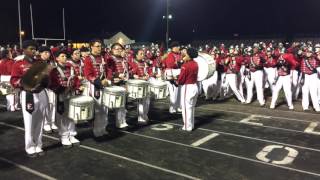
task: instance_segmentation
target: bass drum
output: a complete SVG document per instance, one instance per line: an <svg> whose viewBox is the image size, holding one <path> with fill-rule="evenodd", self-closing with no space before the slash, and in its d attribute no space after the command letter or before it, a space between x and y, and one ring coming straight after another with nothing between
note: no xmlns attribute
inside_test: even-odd
<svg viewBox="0 0 320 180"><path fill-rule="evenodd" d="M216 63L212 56L208 55L210 54L203 53L199 53L199 55L198 57L194 59L197 63L199 68L198 71L198 76L197 80L199 81L203 81L203 80L207 79L213 75L216 70Z"/></svg>

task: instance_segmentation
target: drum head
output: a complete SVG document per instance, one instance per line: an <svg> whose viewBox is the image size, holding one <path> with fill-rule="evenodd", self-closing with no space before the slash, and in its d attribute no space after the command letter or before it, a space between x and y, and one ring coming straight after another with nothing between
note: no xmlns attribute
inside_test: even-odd
<svg viewBox="0 0 320 180"><path fill-rule="evenodd" d="M136 79L138 80L134 79L132 80L128 80L127 83L130 84L148 84L148 82L144 80L140 80Z"/></svg>
<svg viewBox="0 0 320 180"><path fill-rule="evenodd" d="M121 93L126 92L126 89L124 87L116 86L110 86L112 87L107 87L106 86L105 91L110 92Z"/></svg>
<svg viewBox="0 0 320 180"><path fill-rule="evenodd" d="M198 71L198 76L197 80L200 81L202 81L208 78L213 75L214 72L216 67L214 59L209 55L204 53L199 53L199 55L198 57L194 59L197 63L199 68Z"/></svg>
<svg viewBox="0 0 320 180"><path fill-rule="evenodd" d="M158 87L165 86L167 85L165 81L159 80L155 80L151 82L150 85L154 87Z"/></svg>
<svg viewBox="0 0 320 180"><path fill-rule="evenodd" d="M92 97L88 96L76 96L78 97L74 97L70 99L70 103L83 103L94 102L94 99Z"/></svg>

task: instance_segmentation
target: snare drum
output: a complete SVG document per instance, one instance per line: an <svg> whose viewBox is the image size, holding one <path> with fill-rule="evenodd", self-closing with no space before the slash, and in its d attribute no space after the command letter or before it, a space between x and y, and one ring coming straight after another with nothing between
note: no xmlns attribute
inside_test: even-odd
<svg viewBox="0 0 320 180"><path fill-rule="evenodd" d="M145 98L148 94L148 87L149 83L147 81L141 80L128 80L127 84L128 96L131 98L136 99L140 99Z"/></svg>
<svg viewBox="0 0 320 180"><path fill-rule="evenodd" d="M111 86L113 87L108 87L104 88L103 95L103 100L102 98L103 104L103 105L110 109L114 109L123 108L125 107L126 99L126 89L122 87L118 86Z"/></svg>
<svg viewBox="0 0 320 180"><path fill-rule="evenodd" d="M73 120L74 120L75 123L80 123L88 120L93 119L94 115L94 100L92 97L88 96L76 96L78 97L71 98L69 102L68 117Z"/></svg>
<svg viewBox="0 0 320 180"><path fill-rule="evenodd" d="M150 84L149 89L151 93L154 98L155 99L161 100L159 99L165 99L167 96L167 92L166 94L167 89L167 85L165 81L159 80L154 80L150 82Z"/></svg>

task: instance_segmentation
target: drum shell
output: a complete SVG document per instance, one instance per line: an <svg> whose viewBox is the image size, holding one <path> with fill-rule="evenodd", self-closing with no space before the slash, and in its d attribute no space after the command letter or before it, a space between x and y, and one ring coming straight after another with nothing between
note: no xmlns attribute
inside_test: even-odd
<svg viewBox="0 0 320 180"><path fill-rule="evenodd" d="M84 122L88 120L90 120L94 118L94 101L92 97L86 96L77 96L79 97L71 98L68 102L69 104L67 112L69 118L73 120L75 123L79 123ZM81 97L84 98L86 98L86 101L78 101Z"/></svg>
<svg viewBox="0 0 320 180"><path fill-rule="evenodd" d="M149 88L150 93L153 98L157 100L166 99L167 95L167 85L165 81L154 81L150 83Z"/></svg>
<svg viewBox="0 0 320 180"><path fill-rule="evenodd" d="M107 88L104 89L102 99L102 104L107 107L107 108L112 109L124 108L126 103L126 93L125 88L116 86L115 87Z"/></svg>
<svg viewBox="0 0 320 180"><path fill-rule="evenodd" d="M129 80L127 83L127 85L128 97L134 99L141 99L146 97L149 93L149 88L148 90L149 83L147 81L139 80Z"/></svg>

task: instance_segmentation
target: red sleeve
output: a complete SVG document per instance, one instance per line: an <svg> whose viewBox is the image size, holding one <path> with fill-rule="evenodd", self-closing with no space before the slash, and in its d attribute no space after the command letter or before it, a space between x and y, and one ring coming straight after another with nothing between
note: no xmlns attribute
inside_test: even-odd
<svg viewBox="0 0 320 180"><path fill-rule="evenodd" d="M93 65L90 57L88 55L88 58L87 56L83 62L84 62L84 68L83 70L85 78L91 82L94 82L95 78L96 79Z"/></svg>
<svg viewBox="0 0 320 180"><path fill-rule="evenodd" d="M22 88L21 84L20 82L23 74L22 73L22 69L20 67L23 61L19 61L19 62L13 64L12 70L11 73L11 77L10 81L11 85L15 88Z"/></svg>
<svg viewBox="0 0 320 180"><path fill-rule="evenodd" d="M179 77L177 81L178 84L181 85L185 84L185 83L187 79L187 71L186 73L187 70L185 64L181 67L181 71Z"/></svg>
<svg viewBox="0 0 320 180"><path fill-rule="evenodd" d="M58 72L56 68L54 69L50 72L50 77L49 75L50 79L49 88L50 89L57 93L60 88L61 88L60 85L58 76Z"/></svg>
<svg viewBox="0 0 320 180"><path fill-rule="evenodd" d="M11 73L13 68L14 62L13 60L8 60L8 63L7 61L5 68L6 66L6 72L9 76Z"/></svg>

